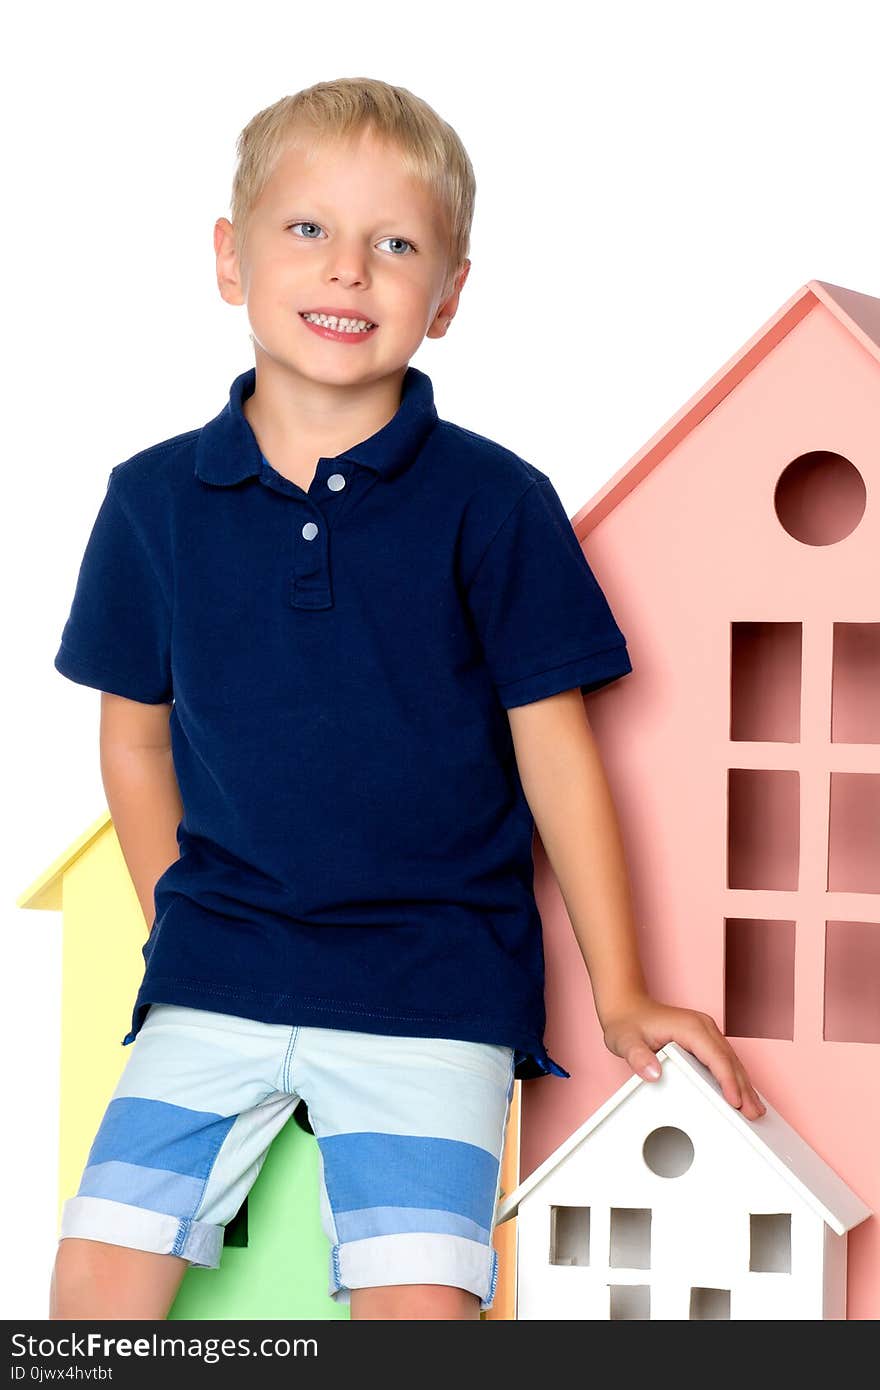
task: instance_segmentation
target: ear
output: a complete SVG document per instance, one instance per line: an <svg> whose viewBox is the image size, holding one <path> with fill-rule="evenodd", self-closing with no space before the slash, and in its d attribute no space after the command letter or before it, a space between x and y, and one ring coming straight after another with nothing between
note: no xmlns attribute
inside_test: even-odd
<svg viewBox="0 0 880 1390"><path fill-rule="evenodd" d="M234 228L231 222L225 216L217 219L214 228L214 245L216 260L216 271L218 287L225 302L235 305L242 305L245 301Z"/></svg>
<svg viewBox="0 0 880 1390"><path fill-rule="evenodd" d="M452 287L438 307L437 312L426 336L433 338L441 337L445 335L457 309L461 291L468 276L471 265L470 259L466 259L452 278Z"/></svg>

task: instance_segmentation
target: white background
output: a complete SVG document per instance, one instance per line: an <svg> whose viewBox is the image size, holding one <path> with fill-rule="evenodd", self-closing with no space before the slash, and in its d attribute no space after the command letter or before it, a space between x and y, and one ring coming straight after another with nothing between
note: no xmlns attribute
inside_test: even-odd
<svg viewBox="0 0 880 1390"><path fill-rule="evenodd" d="M45 1317L56 1239L61 915L18 909L14 900L105 807L97 747L99 693L64 680L52 667L80 561L111 467L145 446L207 422L224 406L232 378L253 363L245 309L226 306L216 288L212 230L216 217L228 214L235 138L256 110L318 80L367 75L405 86L427 100L459 133L474 163L478 188L469 277L450 334L425 344L412 360L432 377L439 415L500 441L550 475L571 517L806 280L816 277L879 297L876 8L869 3L646 3L341 3L165 3L133 7L82 2L14 7L5 20L3 77L3 480L5 815L0 912L0 1179L4 1207L1 1317Z"/></svg>

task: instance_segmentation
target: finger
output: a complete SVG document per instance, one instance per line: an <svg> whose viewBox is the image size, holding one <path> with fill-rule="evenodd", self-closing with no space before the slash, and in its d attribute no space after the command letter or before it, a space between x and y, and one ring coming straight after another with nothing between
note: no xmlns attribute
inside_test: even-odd
<svg viewBox="0 0 880 1390"><path fill-rule="evenodd" d="M643 1033L635 1028L628 1028L618 1036L611 1039L613 1051L628 1063L633 1072L649 1080L658 1080L661 1074L660 1064L653 1050L645 1040Z"/></svg>
<svg viewBox="0 0 880 1390"><path fill-rule="evenodd" d="M725 1089L724 1080L717 1070L710 1066L722 1086L723 1093L731 1104L749 1118L756 1119L766 1112L766 1108L751 1083L739 1056L729 1044L711 1015L703 1015L703 1021L719 1054L728 1059L731 1072L729 1090Z"/></svg>
<svg viewBox="0 0 880 1390"><path fill-rule="evenodd" d="M720 1085L725 1099L735 1108L739 1108L742 1100L737 1070L739 1060L710 1015L694 1011L686 1011L675 1033L676 1041L700 1060L712 1073Z"/></svg>
<svg viewBox="0 0 880 1390"><path fill-rule="evenodd" d="M724 1038L722 1033L718 1035L724 1040L724 1045L729 1049L730 1055L736 1070L737 1082L740 1090L741 1104L739 1108L750 1118L755 1119L766 1113L766 1106L749 1079L746 1069L739 1056Z"/></svg>
<svg viewBox="0 0 880 1390"><path fill-rule="evenodd" d="M766 1106L755 1088L751 1083L745 1070L740 1068L738 1073L741 1093L743 1098L742 1109L750 1118L757 1118L766 1112Z"/></svg>
<svg viewBox="0 0 880 1390"><path fill-rule="evenodd" d="M736 1069L737 1081L740 1093L740 1103L737 1107L745 1117L753 1120L759 1118L766 1113L766 1106L751 1083L745 1069L731 1048L731 1053L734 1059Z"/></svg>
<svg viewBox="0 0 880 1390"><path fill-rule="evenodd" d="M646 1044L634 1044L627 1054L627 1060L632 1070L646 1079L656 1081L661 1077L661 1065L655 1054Z"/></svg>
<svg viewBox="0 0 880 1390"><path fill-rule="evenodd" d="M712 1035L702 1034L689 1040L689 1048L712 1073L720 1085L725 1099L735 1108L740 1108L742 1100L736 1059L732 1049L723 1041L723 1037L719 1033L717 1042Z"/></svg>

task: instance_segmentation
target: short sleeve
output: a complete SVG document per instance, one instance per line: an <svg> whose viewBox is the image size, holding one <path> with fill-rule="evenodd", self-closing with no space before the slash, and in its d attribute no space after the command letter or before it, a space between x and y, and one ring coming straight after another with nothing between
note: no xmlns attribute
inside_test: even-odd
<svg viewBox="0 0 880 1390"><path fill-rule="evenodd" d="M61 674L75 682L146 703L172 703L170 659L170 609L144 539L135 528L117 493L118 486L111 473L102 505L98 511L81 563L70 612L53 665Z"/></svg>
<svg viewBox="0 0 880 1390"><path fill-rule="evenodd" d="M494 535L480 559L467 588L468 603L498 695L505 709L524 704L576 687L587 694L632 671L624 634L617 624L605 596L586 559L560 499L549 479L541 478L532 483Z"/></svg>

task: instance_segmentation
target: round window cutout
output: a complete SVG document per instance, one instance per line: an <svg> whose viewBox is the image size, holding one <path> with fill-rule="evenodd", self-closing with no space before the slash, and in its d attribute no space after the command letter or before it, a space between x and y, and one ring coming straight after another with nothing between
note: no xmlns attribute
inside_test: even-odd
<svg viewBox="0 0 880 1390"><path fill-rule="evenodd" d="M677 1127L665 1126L656 1129L649 1134L644 1142L642 1152L645 1163L656 1175L667 1178L682 1176L690 1167L694 1159L694 1149L692 1141L686 1133Z"/></svg>
<svg viewBox="0 0 880 1390"><path fill-rule="evenodd" d="M775 513L786 532L801 543L817 546L835 544L853 532L861 520L866 506L866 488L859 470L842 455L827 451L812 451L799 456L784 469L777 482L774 497Z"/></svg>

